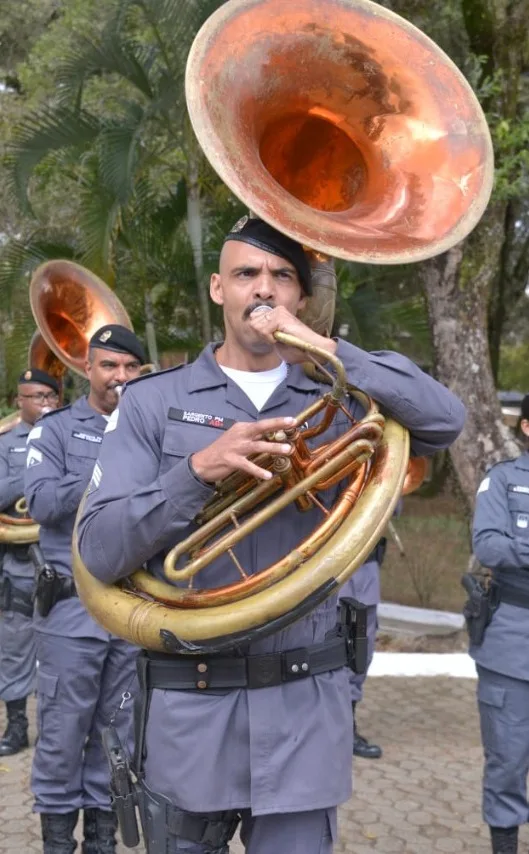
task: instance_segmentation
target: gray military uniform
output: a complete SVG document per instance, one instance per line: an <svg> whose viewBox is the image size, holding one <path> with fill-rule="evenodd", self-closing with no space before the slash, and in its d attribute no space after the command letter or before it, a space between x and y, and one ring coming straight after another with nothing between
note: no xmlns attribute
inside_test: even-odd
<svg viewBox="0 0 529 854"><path fill-rule="evenodd" d="M243 811L243 836L246 819L276 814L274 820L292 821L292 814L326 810L330 832L335 836L336 806L351 796L352 722L346 668L288 683L258 690L188 691L153 690L146 733L145 775L148 786L185 810L204 812L237 808ZM211 344L193 364L129 383L123 396L115 429L106 433L100 455L98 476L93 483L79 528L81 553L89 571L108 583L126 576L145 560L151 572L161 577L163 557L170 547L193 531L193 519L213 490L193 475L189 456L212 443L233 422L294 415L315 401L324 390L297 366L291 366L285 380L277 387L259 413L240 387L218 368ZM465 409L457 398L399 354L386 352L368 354L340 339L336 355L344 362L350 382L366 390L411 431L413 452L426 455L450 444L461 430ZM300 514L291 506L234 549L241 564L250 574L259 571L292 550L313 528L320 517L314 512ZM277 652L321 642L336 623L336 597L330 598L309 615L284 630L250 645L249 653ZM210 587L235 581L239 576L228 557L218 560L199 577L199 586ZM326 841L305 851L331 851L329 832ZM193 424L193 413L217 416ZM345 416L336 424L335 435L344 431ZM273 843L249 850L272 851ZM206 848L192 846L184 850L201 853ZM359 405L352 401L354 415L362 415ZM335 498L336 490L330 490L329 501Z"/></svg>
<svg viewBox="0 0 529 854"><path fill-rule="evenodd" d="M39 735L32 768L32 784L36 812L67 813L81 808L110 809L109 773L101 742L101 733L120 704L122 693L131 689L135 679L136 648L104 631L89 615L77 597L71 597L56 603L46 618L34 613L39 666L37 682ZM107 422L83 397L71 406L49 413L39 421L29 440L25 480L25 492L31 516L41 524L40 544L46 560L63 576L71 576L71 541L76 512L93 470ZM116 722L123 738L130 746L132 706L130 701L118 715Z"/></svg>
<svg viewBox="0 0 529 854"><path fill-rule="evenodd" d="M31 614L31 602L33 587L33 567L29 559L27 546L6 545L2 564L3 582L11 591L7 601L15 595L22 606L27 608L27 613L10 609L0 612L0 699L8 702L25 698L35 689L35 679L36 657ZM17 500L23 496L24 472L27 436L32 427L22 421L14 429L0 437L0 512L16 516L14 506Z"/></svg>
<svg viewBox="0 0 529 854"><path fill-rule="evenodd" d="M529 822L529 806L527 796L527 777L529 768L529 609L502 602L493 616L481 646L471 646L469 651L478 667L478 701L485 758L485 768L483 788L483 813L485 821L493 827L513 827ZM529 453L525 452L521 457L495 465L487 474L478 491L473 528L473 542L475 555L483 566L491 569L500 583L514 571L529 597Z"/></svg>

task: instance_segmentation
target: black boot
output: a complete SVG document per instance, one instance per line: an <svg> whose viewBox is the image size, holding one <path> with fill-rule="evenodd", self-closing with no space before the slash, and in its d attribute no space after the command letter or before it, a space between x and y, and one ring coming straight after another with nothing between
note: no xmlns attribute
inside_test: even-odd
<svg viewBox="0 0 529 854"><path fill-rule="evenodd" d="M374 759L379 759L382 755L382 750L380 746L368 742L368 740L360 735L357 730L355 714L355 709L356 703L352 702L353 718L353 755L361 758Z"/></svg>
<svg viewBox="0 0 529 854"><path fill-rule="evenodd" d="M76 842L73 835L78 818L78 810L64 814L40 813L43 847L43 854L73 854L77 846Z"/></svg>
<svg viewBox="0 0 529 854"><path fill-rule="evenodd" d="M518 826L508 828L490 827L492 847L492 854L517 854L518 850Z"/></svg>
<svg viewBox="0 0 529 854"><path fill-rule="evenodd" d="M84 840L82 844L82 854L115 854L116 850L116 842L117 818L113 811L94 808L84 809Z"/></svg>
<svg viewBox="0 0 529 854"><path fill-rule="evenodd" d="M7 718L7 727L2 739L0 741L0 756L14 755L23 749L29 747L28 736L28 722L26 714L26 698L6 702Z"/></svg>

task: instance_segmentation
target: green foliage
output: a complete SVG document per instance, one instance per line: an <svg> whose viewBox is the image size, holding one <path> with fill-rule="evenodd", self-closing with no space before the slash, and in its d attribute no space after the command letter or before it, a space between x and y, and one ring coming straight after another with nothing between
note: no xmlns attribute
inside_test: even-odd
<svg viewBox="0 0 529 854"><path fill-rule="evenodd" d="M529 342L525 341L523 343L515 344L504 344L501 349L501 356L499 376L499 388L506 390L517 390L525 393L529 391Z"/></svg>

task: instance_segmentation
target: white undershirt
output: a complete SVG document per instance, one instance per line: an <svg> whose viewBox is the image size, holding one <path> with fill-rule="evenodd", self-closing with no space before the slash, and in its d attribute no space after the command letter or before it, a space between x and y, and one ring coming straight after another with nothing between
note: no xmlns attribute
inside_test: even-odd
<svg viewBox="0 0 529 854"><path fill-rule="evenodd" d="M245 393L252 402L258 411L262 409L274 391L287 376L287 364L283 361L275 368L265 371L253 372L234 369L219 365L222 371L236 383Z"/></svg>

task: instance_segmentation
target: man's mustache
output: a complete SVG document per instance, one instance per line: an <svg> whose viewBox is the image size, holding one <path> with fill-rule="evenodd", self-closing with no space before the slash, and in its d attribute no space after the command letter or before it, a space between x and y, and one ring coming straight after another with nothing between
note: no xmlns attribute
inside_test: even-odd
<svg viewBox="0 0 529 854"><path fill-rule="evenodd" d="M247 320L255 309L261 306L265 306L269 308L274 308L274 304L270 302L262 301L256 301L248 306L244 311L243 315L243 319Z"/></svg>

